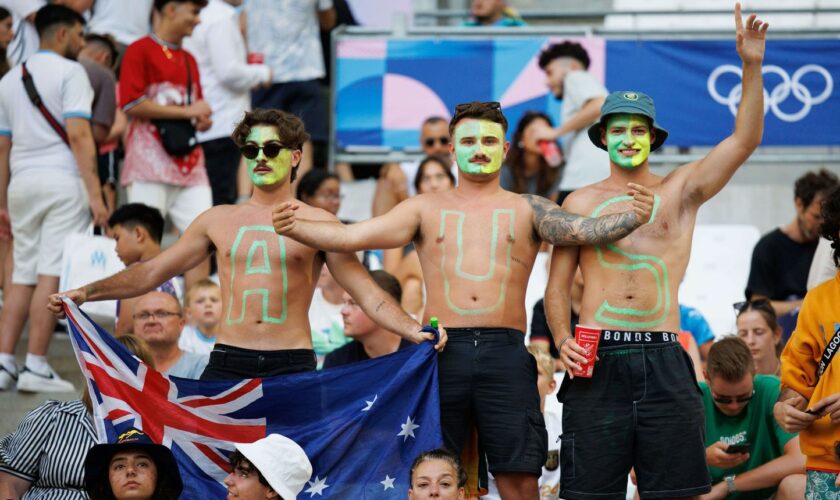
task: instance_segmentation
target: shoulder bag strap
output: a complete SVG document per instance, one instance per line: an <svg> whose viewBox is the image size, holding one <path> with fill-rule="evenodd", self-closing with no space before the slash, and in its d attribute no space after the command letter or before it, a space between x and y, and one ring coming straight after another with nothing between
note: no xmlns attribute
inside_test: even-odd
<svg viewBox="0 0 840 500"><path fill-rule="evenodd" d="M838 325L835 330L833 337L828 341L822 354L820 362L818 366L817 382L824 372L831 363L834 356L837 352L840 345L840 325Z"/></svg>
<svg viewBox="0 0 840 500"><path fill-rule="evenodd" d="M46 107L34 84L31 74L28 72L25 62L22 65L22 81L28 96L33 105L37 108L49 124L61 138L65 144L70 145L66 131L59 121L54 117Z"/></svg>

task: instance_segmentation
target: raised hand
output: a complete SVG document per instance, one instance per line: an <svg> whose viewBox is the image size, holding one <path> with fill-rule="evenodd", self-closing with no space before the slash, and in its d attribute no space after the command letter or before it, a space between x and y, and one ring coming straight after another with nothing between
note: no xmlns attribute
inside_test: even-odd
<svg viewBox="0 0 840 500"><path fill-rule="evenodd" d="M654 193L647 188L639 184L633 183L628 183L628 195L633 197L633 210L636 216L637 220L639 226L650 222L655 202Z"/></svg>
<svg viewBox="0 0 840 500"><path fill-rule="evenodd" d="M736 2L735 13L736 39L736 47L739 55L744 63L756 63L760 64L764 59L765 45L765 35L768 28L769 24L758 19L756 14L751 14L745 22L742 21L741 8L741 4Z"/></svg>
<svg viewBox="0 0 840 500"><path fill-rule="evenodd" d="M277 206L272 211L272 219L274 228L277 233L282 235L288 233L293 230L296 223L295 212L299 207L299 205L289 202L284 202Z"/></svg>

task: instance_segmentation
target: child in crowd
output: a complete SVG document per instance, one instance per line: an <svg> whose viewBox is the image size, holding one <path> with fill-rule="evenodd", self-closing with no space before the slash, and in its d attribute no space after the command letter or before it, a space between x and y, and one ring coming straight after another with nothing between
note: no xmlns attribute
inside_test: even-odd
<svg viewBox="0 0 840 500"><path fill-rule="evenodd" d="M562 407L560 403L552 404L550 408L546 409L546 399L554 393L557 386L554 376L555 370L555 361L543 345L530 344L527 351L535 358L538 372L537 384L540 400L540 408L543 415L548 436L548 454L547 459L542 469L542 473L538 480L540 495L540 500L555 500L559 499L560 483L560 462L559 458L560 438L562 431ZM482 496L482 500L496 500L500 498L495 481L491 476L488 495Z"/></svg>
<svg viewBox="0 0 840 500"><path fill-rule="evenodd" d="M221 322L222 312L222 299L220 286L209 279L202 279L188 290L185 299L185 311L187 323L182 332L178 344L181 350L201 354L208 354L212 351Z"/></svg>
<svg viewBox="0 0 840 500"><path fill-rule="evenodd" d="M120 207L113 212L108 221L111 236L116 242L115 252L126 267L151 259L161 253L161 241L164 229L164 220L158 209L139 203L130 203ZM115 335L132 333L134 305L138 298L118 300L115 327ZM181 288L176 279L170 279L156 289L168 293L181 301Z"/></svg>

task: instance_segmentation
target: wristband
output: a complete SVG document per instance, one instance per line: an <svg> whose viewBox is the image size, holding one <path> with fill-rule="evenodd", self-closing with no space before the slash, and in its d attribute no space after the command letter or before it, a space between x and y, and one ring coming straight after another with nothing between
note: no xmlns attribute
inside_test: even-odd
<svg viewBox="0 0 840 500"><path fill-rule="evenodd" d="M736 475L731 475L724 478L726 482L728 491L729 495L730 494L736 493L737 491L734 480L735 480Z"/></svg>

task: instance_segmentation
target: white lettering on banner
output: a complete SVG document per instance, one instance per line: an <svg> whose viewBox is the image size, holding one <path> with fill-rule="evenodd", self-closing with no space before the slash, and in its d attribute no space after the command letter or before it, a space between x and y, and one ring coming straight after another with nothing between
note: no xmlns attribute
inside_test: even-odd
<svg viewBox="0 0 840 500"><path fill-rule="evenodd" d="M796 122L805 118L810 112L811 108L826 101L833 92L833 79L830 73L822 66L815 64L807 64L796 70L792 77L781 67L774 65L762 66L762 74L775 74L783 79L769 92L764 88L764 97L765 115L769 109L779 119L786 122ZM725 96L718 92L717 81L720 76L726 73L733 73L740 79L742 75L742 68L733 65L726 64L716 67L710 74L707 81L707 88L710 95L717 103L727 105L732 115L735 116L742 96L742 83L737 83ZM818 95L814 95L801 81L802 77L811 72L815 72L822 77L825 82L825 87ZM788 99L791 95L803 105L799 111L788 113L779 108L781 103Z"/></svg>
<svg viewBox="0 0 840 500"><path fill-rule="evenodd" d="M719 440L724 443L728 445L735 445L747 442L746 435L746 431L742 431L734 435L727 437L722 435Z"/></svg>

